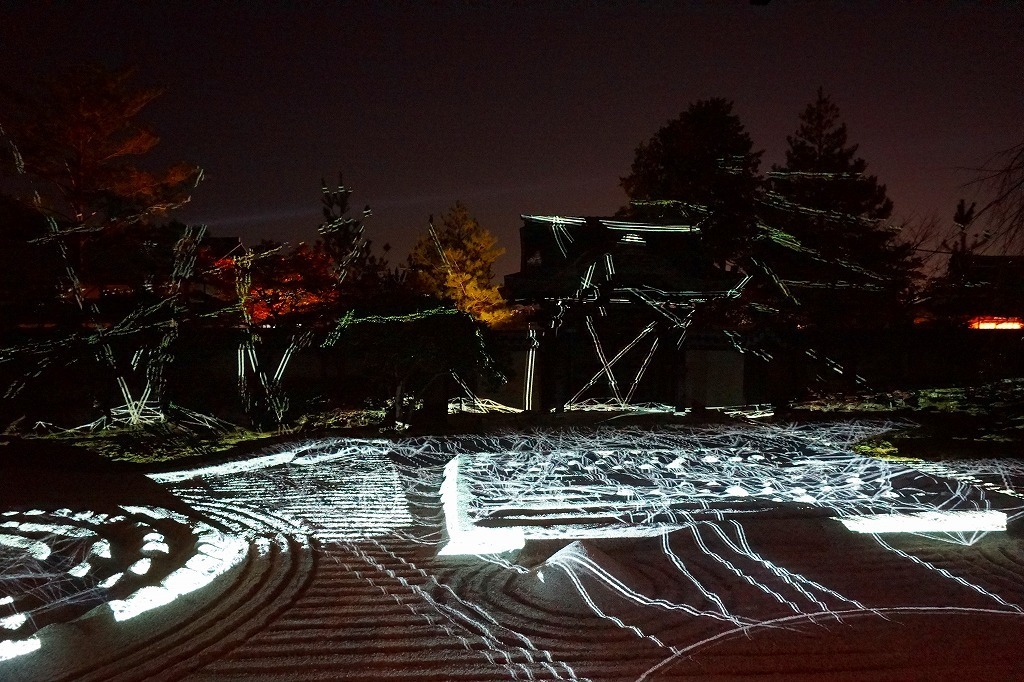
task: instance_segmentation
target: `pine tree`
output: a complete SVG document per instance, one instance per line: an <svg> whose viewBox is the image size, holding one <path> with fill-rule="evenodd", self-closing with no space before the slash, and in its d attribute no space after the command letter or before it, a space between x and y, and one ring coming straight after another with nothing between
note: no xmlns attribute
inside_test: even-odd
<svg viewBox="0 0 1024 682"><path fill-rule="evenodd" d="M170 363L178 325L185 311L184 282L191 276L195 252L205 228L187 228L171 248L172 274L163 287L156 287L150 272L137 277L133 299L111 301L100 298L104 277L129 281L140 269L131 267L149 256L152 232L137 229L185 203L202 174L198 167L183 162L155 171L142 168L137 161L154 150L160 138L138 118L162 91L135 85L132 71L113 72L99 66L76 66L24 92L0 86L0 136L10 153L2 156L11 163L12 194L44 220L46 235L38 239L52 248L63 265L60 286L53 289L59 303L74 302L66 316L61 315L51 343L20 347L7 356L27 368L25 377L35 377L64 353L68 364L90 355L95 362L86 380L109 425L113 417L111 385L116 383L130 425L164 420L167 405L164 368ZM100 330L87 344L75 344L83 328ZM127 353L120 353L130 338L136 345ZM14 396L26 382L21 381L7 392Z"/></svg>
<svg viewBox="0 0 1024 682"><path fill-rule="evenodd" d="M632 203L619 214L640 219L684 221L700 224L705 242L717 257L731 257L744 250L755 234L754 199L759 183L757 173L762 152L754 152L752 139L733 110L733 103L720 97L693 103L675 119L668 122L648 141L637 148L630 175L621 179L621 185Z"/></svg>
<svg viewBox="0 0 1024 682"><path fill-rule="evenodd" d="M497 286L493 284L493 264L505 250L497 246L497 239L472 216L466 206L457 201L442 220L439 228L431 228L432 234L422 235L408 258L413 285L422 292L454 302L457 308L492 326L503 324L512 316Z"/></svg>
<svg viewBox="0 0 1024 682"><path fill-rule="evenodd" d="M840 319L851 321L865 310L854 310L864 298L864 290L873 290L887 294L871 304L897 305L899 296L909 284L915 265L911 247L898 241L898 232L886 224L894 206L876 177L866 174L867 162L857 155L858 145L849 145L846 124L841 121L838 108L820 87L816 98L800 116L800 124L794 135L787 137L786 165L773 167L762 211L765 222L804 255L779 266L784 276L830 285L827 296L806 292L802 296L810 317L827 326L839 323ZM811 299L822 299L817 307Z"/></svg>
<svg viewBox="0 0 1024 682"><path fill-rule="evenodd" d="M34 92L18 92L5 87L1 92L5 104L0 112L0 123L16 144L20 172L38 181L41 197L35 202L45 215L53 217L63 230L99 230L163 214L186 202L202 171L189 163L176 163L157 173L139 167L134 160L153 151L160 139L149 127L138 120L140 113L160 95L162 90L134 85L132 71L111 72L99 66L78 66L50 79Z"/></svg>

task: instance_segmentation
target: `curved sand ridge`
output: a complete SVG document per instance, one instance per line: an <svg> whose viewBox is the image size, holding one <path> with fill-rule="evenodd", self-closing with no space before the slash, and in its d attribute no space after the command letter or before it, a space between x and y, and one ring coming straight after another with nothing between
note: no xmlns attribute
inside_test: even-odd
<svg viewBox="0 0 1024 682"><path fill-rule="evenodd" d="M574 453L628 446L640 453L690 448L697 438L690 433L613 431L606 434L510 434L500 438L424 439L405 441L324 441L225 465L152 476L185 504L174 513L152 507L125 509L119 527L81 510L46 514L77 519L88 534L48 546L51 556L81 557L106 538L113 563L93 562L96 582L148 556L148 574L128 580L100 606L78 597L76 610L54 610L51 625L38 618L39 651L0 662L0 679L240 680L375 679L411 680L572 679L738 679L775 675L775 679L960 679L959 669L988 668L998 679L1024 676L1014 643L1024 630L1024 546L1016 533L989 533L970 546L903 534L875 536L850 533L834 520L804 513L691 519L667 536L621 538L558 539L558 526L547 527L548 540L532 541L520 552L489 556L438 557L446 540L439 496L444 466L456 454L509 450L512 459L533 453ZM125 621L116 621L108 604L156 585L213 548L219 542L224 570L203 587ZM759 452L772 433L754 430L748 440L734 430L717 436L725 454ZM40 537L22 529L0 548L0 557L41 555ZM85 593L66 580L45 586L54 595ZM1000 485L1018 486L1013 467L1000 473ZM161 533L167 552L141 548ZM835 431L811 436L846 445ZM624 455L600 454L589 459L625 462ZM24 641L28 630L9 630L8 640ZM572 466L555 463L549 470L561 477ZM19 592L18 609L27 610L28 598ZM637 466L632 485L642 487Z"/></svg>

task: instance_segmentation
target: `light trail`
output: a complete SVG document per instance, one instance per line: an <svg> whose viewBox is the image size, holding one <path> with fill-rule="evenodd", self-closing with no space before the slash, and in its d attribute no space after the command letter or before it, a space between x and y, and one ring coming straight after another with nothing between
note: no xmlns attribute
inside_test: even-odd
<svg viewBox="0 0 1024 682"><path fill-rule="evenodd" d="M849 610L837 611L824 614L804 614L787 616L763 621L754 626L744 626L716 634L678 649L670 656L649 669L637 678L637 682L643 682L667 666L693 654L713 643L739 636L749 637L752 630L762 628L769 628L803 622L816 624L824 618L885 616L890 614L911 613L938 613L979 614L1005 616L1020 616L1015 612L1002 610L964 607L928 607L904 606L878 608L871 611Z"/></svg>
<svg viewBox="0 0 1024 682"><path fill-rule="evenodd" d="M700 428L610 429L515 432L442 438L310 440L250 459L149 477L229 530L208 538L192 518L165 510L130 506L111 518L84 512L9 511L0 516L0 658L31 651L36 631L47 623L25 606L36 597L89 610L101 605L119 621L161 605L230 569L243 552L265 557L274 542L284 551L287 537L345 567L380 592L381 598L408 610L469 650L481 652L501 673L520 680L543 675L581 680L550 631L538 640L514 610L521 602L557 613L583 613L671 654L646 677L716 641L760 629L902 612L943 610L918 604L914 592L898 595L903 604L878 603L878 590L834 586L771 555L747 533L766 517L821 524L842 536L841 521L871 514L918 514L928 511L1021 514L1024 467L1014 462L957 463L936 469L861 457L850 449L858 441L892 428L889 422L852 422L797 426L729 424ZM950 587L948 612L1021 614L1022 586L980 579L969 562L939 565L876 535L869 547L893 570L912 565ZM181 541L163 523L183 524L199 550L176 566L167 564ZM600 550L602 538L626 538L644 553L630 563L631 553ZM123 534L104 535L106 524L132 524L134 554L126 555ZM571 543L541 560L531 539ZM989 611L958 606L977 602L977 595L998 607ZM523 602L504 598L514 589L526 590ZM946 546L944 558L972 549ZM488 577L484 583L466 581L476 571ZM963 530L966 540L991 531ZM469 553L461 558L435 557L439 554Z"/></svg>

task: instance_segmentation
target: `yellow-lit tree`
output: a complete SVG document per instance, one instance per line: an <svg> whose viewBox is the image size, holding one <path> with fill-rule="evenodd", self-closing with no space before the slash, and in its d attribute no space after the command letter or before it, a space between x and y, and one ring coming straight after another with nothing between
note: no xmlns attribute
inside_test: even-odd
<svg viewBox="0 0 1024 682"><path fill-rule="evenodd" d="M490 326L500 326L508 321L512 314L494 279L493 266L497 258L504 253L504 249L497 246L497 239L472 216L465 205L458 201L442 218L440 226L434 226L432 218L428 233L420 238L409 257L409 265L412 284L418 290L453 302L459 310L469 313L476 319Z"/></svg>

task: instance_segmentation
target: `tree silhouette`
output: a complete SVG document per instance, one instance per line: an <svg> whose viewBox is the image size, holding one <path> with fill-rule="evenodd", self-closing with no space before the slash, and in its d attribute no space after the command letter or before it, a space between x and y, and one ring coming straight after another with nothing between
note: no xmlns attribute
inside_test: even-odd
<svg viewBox="0 0 1024 682"><path fill-rule="evenodd" d="M619 214L639 219L682 221L700 224L706 243L717 257L724 259L746 249L755 234L754 201L759 182L757 174L762 153L753 151L753 143L737 115L733 113L733 102L720 98L694 102L675 119L668 122L648 141L637 148L629 175L621 179L621 185L632 203Z"/></svg>
<svg viewBox="0 0 1024 682"><path fill-rule="evenodd" d="M819 87L816 100L808 105L800 117L800 126L794 135L787 137L788 146L785 166L774 166L771 175L771 189L788 202L803 210L795 211L786 221L796 237L809 246L837 254L863 252L866 258L884 251L876 243L863 243L866 236L882 237L878 222L891 216L893 203L887 198L885 186L879 184L876 177L865 175L866 161L856 156L858 145L847 146L847 125L840 120L838 108Z"/></svg>
<svg viewBox="0 0 1024 682"><path fill-rule="evenodd" d="M20 363L27 368L26 376L38 376L45 366L74 363L81 355L93 356L96 367L91 379L98 405L109 418L114 408L101 386L115 378L130 424L141 423L144 413L162 420L163 368L170 360L186 280L190 275L203 229L186 228L169 247L173 263L169 280L157 291L152 278L144 278L136 292L154 294L133 300L134 307L100 306L101 287L87 282L112 269L128 277L133 256L144 257L149 237L126 227L145 223L183 204L202 173L190 164L175 164L159 172L144 169L135 162L153 149L160 139L137 118L161 91L134 86L131 71L112 72L97 66L78 66L25 92L3 86L0 131L9 150L6 179L13 194L45 220L46 234L33 241L54 247L63 265L62 282L55 290L77 311L49 341L2 349L0 362ZM141 386L131 387L128 376L135 374ZM9 397L21 391L17 382L8 391ZM82 271L89 262L94 272ZM119 356L126 350L131 362Z"/></svg>
<svg viewBox="0 0 1024 682"><path fill-rule="evenodd" d="M48 234L47 222L37 212L8 195L0 194L0 331L0 340L20 324L38 324L59 313L58 284L62 271L62 265L58 255L50 245L36 242Z"/></svg>
<svg viewBox="0 0 1024 682"><path fill-rule="evenodd" d="M984 168L975 169L979 177L974 182L987 188L991 193L991 199L976 213L978 218L984 216L991 230L993 242L999 245L1004 252L1020 252L1024 247L1024 141L996 154Z"/></svg>
<svg viewBox="0 0 1024 682"><path fill-rule="evenodd" d="M895 314L893 310L880 311L879 304L897 305L900 293L906 289L916 265L911 246L898 241L898 232L884 222L892 214L892 203L875 176L866 175L867 161L857 156L858 145L849 145L846 124L841 121L838 108L820 87L815 100L804 109L797 132L787 138L786 165L773 167L764 196L762 212L765 223L780 231L804 254L799 258L783 258L775 267L786 277L811 284L797 294L810 321L830 327L854 322L858 314L873 316L876 321L883 312ZM886 295L864 297L867 291L881 292Z"/></svg>

